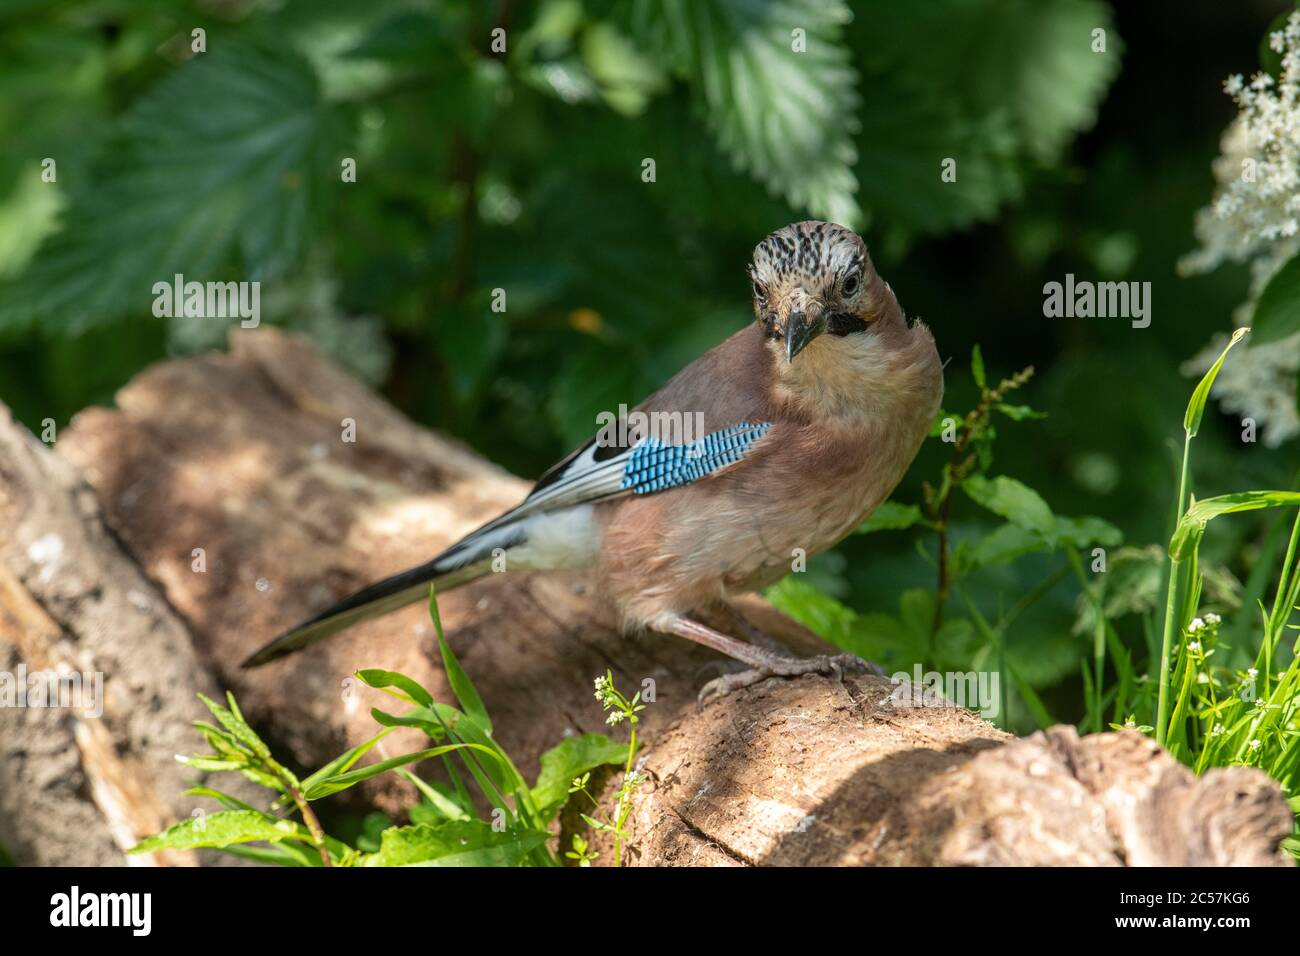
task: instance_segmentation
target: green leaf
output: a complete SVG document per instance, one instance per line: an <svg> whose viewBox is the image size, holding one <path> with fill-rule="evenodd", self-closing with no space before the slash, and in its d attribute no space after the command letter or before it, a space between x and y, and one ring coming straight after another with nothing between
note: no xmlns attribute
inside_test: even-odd
<svg viewBox="0 0 1300 956"><path fill-rule="evenodd" d="M859 136L861 196L873 211L901 228L937 234L993 217L1001 205L1021 198L1028 166L1055 162L1072 135L1092 124L1108 83L1118 73L1121 44L1108 6L1096 0L941 0L904 4L880 0L864 0L856 5L850 36L862 78L862 129ZM1106 30L1107 52L1092 52L1093 29ZM956 176L948 181L940 176L948 169Z"/></svg>
<svg viewBox="0 0 1300 956"><path fill-rule="evenodd" d="M362 39L342 54L344 58L381 60L388 63L423 67L457 60L458 45L452 33L452 28L438 14L410 11L400 11L391 14L381 21Z"/></svg>
<svg viewBox="0 0 1300 956"><path fill-rule="evenodd" d="M303 790L309 790L318 782L327 778L350 770L356 763L363 756L388 734L394 728L386 728L368 740L350 749L320 768L301 782Z"/></svg>
<svg viewBox="0 0 1300 956"><path fill-rule="evenodd" d="M862 91L861 129L856 138L861 158L857 166L861 199L878 218L921 233L939 234L992 218L1003 204L1018 200L1023 192L1023 176L1017 154L1019 143L1006 113L979 114L962 108L948 92L904 82L895 71L867 75ZM956 181L946 182L942 177L946 159L955 160Z"/></svg>
<svg viewBox="0 0 1300 956"><path fill-rule="evenodd" d="M484 791L490 795L494 788L503 795L526 791L526 785L506 753L474 719L450 706L435 702L430 708L418 708L400 717L373 708L371 714L376 721L386 726L416 726L431 736L441 734L444 727L452 734L454 740L462 741L475 752L485 752L493 755L494 759L480 766L476 761L465 759L466 765ZM472 756L468 750L460 754L464 759Z"/></svg>
<svg viewBox="0 0 1300 956"><path fill-rule="evenodd" d="M1169 554L1176 561L1185 560L1197 547L1209 521L1218 516L1273 507L1300 506L1300 492L1278 491L1253 491L1213 497L1194 502L1180 520L1170 543Z"/></svg>
<svg viewBox="0 0 1300 956"><path fill-rule="evenodd" d="M531 851L544 844L552 836L544 830L520 829L497 832L490 824L480 821L453 821L436 827L421 825L388 829L383 832L379 851L361 858L362 866L514 866L520 864Z"/></svg>
<svg viewBox="0 0 1300 956"><path fill-rule="evenodd" d="M247 724L235 705L233 696L227 694L229 708L223 707L202 694L197 695L229 733L241 745L251 753L265 760L271 759L270 749Z"/></svg>
<svg viewBox="0 0 1300 956"><path fill-rule="evenodd" d="M1046 502L1032 489L1017 480L1005 476L989 477L975 473L962 482L962 487L971 499L983 507L1022 528L1033 531L1050 538L1055 529L1055 518Z"/></svg>
<svg viewBox="0 0 1300 956"><path fill-rule="evenodd" d="M766 590L763 595L776 607L823 638L837 646L848 648L853 621L856 616L854 611L791 575Z"/></svg>
<svg viewBox="0 0 1300 956"><path fill-rule="evenodd" d="M1014 421L1021 421L1046 418L1047 414L1036 410L1026 405L1012 405L1005 403L996 403L993 408Z"/></svg>
<svg viewBox="0 0 1300 956"><path fill-rule="evenodd" d="M1052 516L1051 531L1045 534L1036 529L1023 527L1019 524L1005 524L971 544L961 543L955 554L955 565L958 577L983 567L1009 563L1027 554L1054 552L1060 545L1068 544L1080 549L1099 544L1106 547L1116 547L1122 543L1122 534L1118 529L1101 519L1092 516L1074 517Z"/></svg>
<svg viewBox="0 0 1300 956"><path fill-rule="evenodd" d="M429 602L430 613L435 629L444 667L451 689L467 715L490 737L492 730L492 723L486 708L472 682L464 671L445 638L434 589L431 586Z"/></svg>
<svg viewBox="0 0 1300 956"><path fill-rule="evenodd" d="M853 169L857 154L852 138L857 102L857 79L850 54L842 41L842 28L852 14L841 0L788 0L779 4L757 4L749 0L628 0L628 33L688 82L704 109L708 126L738 168L750 172L793 205L826 220L859 226L862 215L854 196L858 184ZM659 182L669 182L673 171L668 157L660 157ZM805 30L806 50L795 52L793 29Z"/></svg>
<svg viewBox="0 0 1300 956"><path fill-rule="evenodd" d="M601 94L610 107L627 115L638 115L643 112L650 97L662 91L667 85L667 79L660 65L651 58L643 55L630 40L610 22L596 22L583 32L581 40L582 58L592 77L600 86Z"/></svg>
<svg viewBox="0 0 1300 956"><path fill-rule="evenodd" d="M146 853L166 849L220 848L233 844L256 841L277 842L283 840L311 841L310 833L300 824L292 820L275 820L257 810L227 810L184 820L161 833L145 839L129 850L131 854Z"/></svg>
<svg viewBox="0 0 1300 956"><path fill-rule="evenodd" d="M922 514L919 506L886 501L879 506L874 512L857 527L854 533L863 534L887 530L904 530L922 521Z"/></svg>
<svg viewBox="0 0 1300 956"><path fill-rule="evenodd" d="M458 743L445 745L402 755L357 769L329 776L318 781L304 793L307 800L314 801L349 788L358 783L388 771L414 763L462 750L470 749L488 754L496 759L497 755L490 747L468 743Z"/></svg>
<svg viewBox="0 0 1300 956"><path fill-rule="evenodd" d="M1098 0L951 0L903 5L874 0L861 11L862 28L875 40L875 58L898 71L920 89L937 89L978 114L1004 110L1032 158L1045 163L1055 161L1071 136L1094 123L1098 105L1110 82L1119 71L1122 48L1109 7ZM1093 52L1093 30L1105 30L1106 52Z"/></svg>
<svg viewBox="0 0 1300 956"><path fill-rule="evenodd" d="M321 867L322 864L317 849L304 847L294 843L282 843L269 846L262 846L251 844L231 844L222 850L232 856L264 864L300 868Z"/></svg>
<svg viewBox="0 0 1300 956"><path fill-rule="evenodd" d="M971 364L972 374L976 384L981 390L986 389L986 375L985 368L980 347L977 343L972 349Z"/></svg>
<svg viewBox="0 0 1300 956"><path fill-rule="evenodd" d="M430 783L405 770L395 771L419 790L425 801L410 808L411 821L415 823L434 823L433 817L439 823L448 820L471 819L470 813L436 785Z"/></svg>
<svg viewBox="0 0 1300 956"><path fill-rule="evenodd" d="M637 379L637 364L625 351L597 342L585 342L564 361L546 398L546 408L552 424L568 444L576 446L589 440L596 429L596 417L600 412L617 409L620 402L628 401L628 383Z"/></svg>
<svg viewBox="0 0 1300 956"><path fill-rule="evenodd" d="M924 588L913 588L903 592L899 599L899 612L897 618L876 612L859 615L853 623L844 648L889 670L900 670L926 658L934 612L933 596Z"/></svg>
<svg viewBox="0 0 1300 956"><path fill-rule="evenodd" d="M423 707L430 707L433 703L432 695L416 681L397 672L378 669L365 669L357 672L358 678L372 688L381 689L396 687L401 691L405 698Z"/></svg>
<svg viewBox="0 0 1300 956"><path fill-rule="evenodd" d="M1068 543L1077 548L1086 548L1096 544L1110 548L1119 546L1123 540L1123 534L1119 529L1102 519L1094 516L1066 517L1056 516L1053 540L1058 543Z"/></svg>
<svg viewBox="0 0 1300 956"><path fill-rule="evenodd" d="M1205 374L1194 390L1186 410L1184 423L1187 437L1191 438L1197 435L1212 386L1231 348L1239 342L1251 328L1242 327L1234 331L1229 342L1213 365Z"/></svg>
<svg viewBox="0 0 1300 956"><path fill-rule="evenodd" d="M321 102L314 72L302 57L282 44L267 49L231 40L185 63L133 106L87 181L74 184L60 230L43 243L29 267L0 294L0 327L43 321L45 327L71 333L133 315L150 315L155 297L153 286L182 273L187 281L258 280L283 274L299 257L310 236L323 165L334 160L325 153L336 120Z"/></svg>
<svg viewBox="0 0 1300 956"><path fill-rule="evenodd" d="M1300 331L1300 254L1288 260L1268 281L1256 302L1251 323L1254 330L1253 341L1257 344L1267 344L1290 336Z"/></svg>
<svg viewBox="0 0 1300 956"><path fill-rule="evenodd" d="M1051 546L1042 534L1013 524L1003 524L971 545L957 548L955 564L959 577L980 568L1009 563L1027 554L1051 551Z"/></svg>
<svg viewBox="0 0 1300 956"><path fill-rule="evenodd" d="M607 765L624 765L628 756L628 744L614 741L601 734L584 734L564 739L559 745L545 752L540 759L541 770L531 794L544 820L548 820L567 802L571 780L597 767Z"/></svg>

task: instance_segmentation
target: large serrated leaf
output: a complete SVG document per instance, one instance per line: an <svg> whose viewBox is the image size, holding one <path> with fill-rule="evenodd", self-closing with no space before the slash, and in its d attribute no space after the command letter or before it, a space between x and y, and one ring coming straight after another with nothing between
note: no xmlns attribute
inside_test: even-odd
<svg viewBox="0 0 1300 956"><path fill-rule="evenodd" d="M43 322L50 328L71 333L128 316L151 314L156 282L170 282L178 272L188 281L257 280L281 274L297 260L307 238L333 115L321 101L312 67L290 48L268 49L242 42L226 41L182 66L133 106L86 180L68 184L70 199L61 218L62 228L44 242L27 268L4 288L0 301L0 328Z"/></svg>
<svg viewBox="0 0 1300 956"><path fill-rule="evenodd" d="M856 190L854 134L857 78L849 52L842 42L842 27L850 18L849 8L838 0L791 0L761 4L750 0L628 0L623 9L631 37L649 44L653 53L664 58L702 100L707 124L736 167L751 173L792 204L822 218L852 226L860 225L861 211L854 196ZM802 31L803 50L797 51L795 31Z"/></svg>

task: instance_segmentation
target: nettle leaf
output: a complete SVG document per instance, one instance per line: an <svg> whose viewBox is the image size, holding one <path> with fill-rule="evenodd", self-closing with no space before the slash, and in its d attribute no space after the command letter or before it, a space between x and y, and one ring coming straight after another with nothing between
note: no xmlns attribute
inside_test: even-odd
<svg viewBox="0 0 1300 956"><path fill-rule="evenodd" d="M991 218L1002 205L1020 200L1029 163L1054 161L1074 134L1092 124L1102 95L1118 70L1121 47L1109 9L1098 0L937 0L902 5L888 0L862 0L849 33L861 77L862 127L859 137L861 197L870 208L902 226L925 233L940 233ZM1093 53L1094 29L1106 30L1106 53Z"/></svg>
<svg viewBox="0 0 1300 956"><path fill-rule="evenodd" d="M132 854L147 853L165 849L221 848L229 845L256 841L277 842L287 839L310 842L310 835L306 828L292 820L276 820L256 810L227 810L184 820L161 833L143 840L127 852Z"/></svg>
<svg viewBox="0 0 1300 956"><path fill-rule="evenodd" d="M923 521L920 506L887 501L880 506L854 530L856 534L863 534L886 530L903 530Z"/></svg>
<svg viewBox="0 0 1300 956"><path fill-rule="evenodd" d="M852 226L860 224L861 211L854 197L857 187L854 142L857 76L841 35L851 13L841 0L785 0L779 3L756 3L751 0L628 0L622 9L629 35L663 58L703 102L707 124L736 167L749 172L790 203L824 219ZM795 52L795 29L804 31L802 52ZM666 179L672 172L665 168L658 175Z"/></svg>
<svg viewBox="0 0 1300 956"><path fill-rule="evenodd" d="M964 113L952 96L907 83L893 71L868 76L863 86L857 172L861 187L860 196L873 213L923 233L938 234L992 218L1002 205L1019 200L1023 192L1023 177L1018 157L1018 138L1005 112L983 116ZM952 160L953 181L943 179L946 160Z"/></svg>
<svg viewBox="0 0 1300 956"><path fill-rule="evenodd" d="M559 745L545 752L540 759L541 768L536 784L532 789L532 798L547 821L567 801L569 787L573 779L599 766L624 764L628 756L628 744L614 741L601 734L584 734L564 739Z"/></svg>
<svg viewBox="0 0 1300 956"><path fill-rule="evenodd" d="M44 241L30 265L0 295L0 327L47 321L51 327L70 333L153 309L153 284L183 273L187 281L256 280L281 274L297 261L310 234L326 145L338 122L321 101L315 74L305 60L289 48L266 49L233 40L185 64L134 105L85 182L69 183L70 200L61 217L63 228Z"/></svg>
<svg viewBox="0 0 1300 956"><path fill-rule="evenodd" d="M968 78L978 78L979 92L988 102L1008 102L1033 155L1043 162L1053 161L1076 132L1089 128L1095 121L1099 101L1119 69L1122 47L1108 6L1096 0L1023 0L1019 2L988 4L994 23L984 28L989 31L980 41L981 64L968 64L962 73ZM1107 46L1105 53L1093 52L1093 30L1105 29Z"/></svg>
<svg viewBox="0 0 1300 956"><path fill-rule="evenodd" d="M973 474L962 483L963 489L976 503L1020 527L1050 538L1055 532L1055 518L1050 508L1037 492L1020 482L1006 476L989 477L979 474Z"/></svg>
<svg viewBox="0 0 1300 956"><path fill-rule="evenodd" d="M543 844L552 835L542 830L495 831L489 823L460 820L434 827L422 825L387 829L382 833L380 851L361 857L361 866L514 866L522 862L530 852Z"/></svg>
<svg viewBox="0 0 1300 956"><path fill-rule="evenodd" d="M1043 162L1053 161L1075 133L1093 124L1101 97L1119 69L1122 48L1109 7L1099 0L954 0L902 5L876 0L860 11L861 29L874 39L872 61L898 68L920 88L935 90L958 101L969 115L991 115L1004 111L1031 157ZM1094 30L1105 30L1105 52L1094 52Z"/></svg>

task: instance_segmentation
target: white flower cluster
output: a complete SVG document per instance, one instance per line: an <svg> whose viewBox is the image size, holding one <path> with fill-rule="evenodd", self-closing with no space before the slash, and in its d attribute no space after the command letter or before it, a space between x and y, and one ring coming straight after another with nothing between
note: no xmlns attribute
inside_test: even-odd
<svg viewBox="0 0 1300 956"><path fill-rule="evenodd" d="M1240 113L1222 136L1221 157L1212 164L1218 187L1210 205L1197 214L1195 230L1201 248L1184 258L1180 266L1185 273L1207 272L1226 262L1250 263L1250 300L1234 315L1234 325L1249 325L1253 303L1270 279L1300 248L1300 15L1299 11L1289 18L1284 28L1270 35L1270 47L1281 56L1281 71L1277 83L1268 73L1257 73L1248 81L1240 75L1229 76L1223 88L1236 102ZM1296 376L1300 369L1300 338L1299 334L1263 347L1239 349L1220 373L1213 392L1226 410L1255 419L1265 444L1273 447L1300 432L1300 417L1296 410ZM1185 372L1198 375L1210 367L1223 349L1226 337L1219 337L1186 363Z"/></svg>

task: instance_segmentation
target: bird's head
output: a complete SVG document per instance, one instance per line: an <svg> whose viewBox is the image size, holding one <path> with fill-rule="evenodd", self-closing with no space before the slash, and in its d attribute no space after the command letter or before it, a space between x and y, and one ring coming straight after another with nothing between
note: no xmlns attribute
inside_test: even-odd
<svg viewBox="0 0 1300 956"><path fill-rule="evenodd" d="M786 226L768 235L755 249L749 271L756 319L782 365L791 365L804 353L834 362L836 353L855 353L864 348L866 336L876 322L900 314L892 293L876 273L863 240L854 231L840 225L817 221L807 221Z"/></svg>
<svg viewBox="0 0 1300 956"><path fill-rule="evenodd" d="M942 373L932 336L922 322L909 323L888 284L876 272L862 238L848 228L827 222L807 221L785 226L765 238L755 249L750 269L756 322L764 338L774 372L774 398L792 403L814 417L842 422L882 420L904 413L922 419L933 414L942 391Z"/></svg>

